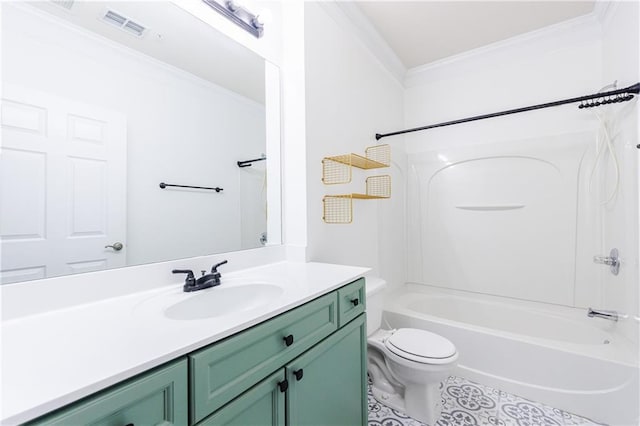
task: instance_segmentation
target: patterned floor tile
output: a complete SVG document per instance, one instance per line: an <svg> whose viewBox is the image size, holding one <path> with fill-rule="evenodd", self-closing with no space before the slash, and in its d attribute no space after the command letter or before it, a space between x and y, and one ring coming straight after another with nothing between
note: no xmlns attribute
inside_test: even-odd
<svg viewBox="0 0 640 426"><path fill-rule="evenodd" d="M369 411L368 426L467 426L480 425L503 426L572 426L576 425L589 426L600 425L589 420L546 405L524 399L508 393L472 382L460 377L451 376L442 388L443 410L440 418L435 425L426 425L378 402L372 395L370 389L368 397Z"/></svg>

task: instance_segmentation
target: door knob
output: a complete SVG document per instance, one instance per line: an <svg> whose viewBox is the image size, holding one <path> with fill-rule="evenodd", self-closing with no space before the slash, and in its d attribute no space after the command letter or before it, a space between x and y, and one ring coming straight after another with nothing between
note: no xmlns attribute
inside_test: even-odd
<svg viewBox="0 0 640 426"><path fill-rule="evenodd" d="M119 242L117 242L110 245L106 245L105 248L111 248L115 251L119 251L123 249L123 244Z"/></svg>

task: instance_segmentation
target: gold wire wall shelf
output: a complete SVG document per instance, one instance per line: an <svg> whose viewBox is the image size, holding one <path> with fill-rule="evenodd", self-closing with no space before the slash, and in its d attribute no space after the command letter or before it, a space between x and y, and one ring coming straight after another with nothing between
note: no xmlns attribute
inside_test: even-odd
<svg viewBox="0 0 640 426"><path fill-rule="evenodd" d="M381 175L379 176L371 176L366 179L366 191L367 197L382 198L390 198L391 194L391 175Z"/></svg>
<svg viewBox="0 0 640 426"><path fill-rule="evenodd" d="M383 199L390 198L391 188L391 179L390 175L382 175L378 176L371 176L366 179L366 194L355 193L335 195L328 195L323 197L323 219L325 223L332 224L347 224L352 222L353 218L353 199Z"/></svg>
<svg viewBox="0 0 640 426"><path fill-rule="evenodd" d="M341 184L351 182L352 176L352 168L354 167L365 170L390 167L390 146L386 144L366 148L364 157L355 153L326 157L322 160L323 168L323 173L322 180L324 184Z"/></svg>
<svg viewBox="0 0 640 426"><path fill-rule="evenodd" d="M365 155L368 160L378 162L376 163L383 164L385 168L390 166L390 144L382 144L369 147L365 148Z"/></svg>

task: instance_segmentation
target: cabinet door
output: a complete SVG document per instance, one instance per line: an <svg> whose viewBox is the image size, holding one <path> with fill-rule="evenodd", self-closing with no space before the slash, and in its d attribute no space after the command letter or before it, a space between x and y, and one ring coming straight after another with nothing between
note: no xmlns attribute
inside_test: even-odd
<svg viewBox="0 0 640 426"><path fill-rule="evenodd" d="M366 425L367 416L366 391L366 327L365 314L362 314L344 327L290 363L286 366L287 378L289 386L287 406L288 414L288 425L304 426L302 425L347 426Z"/></svg>
<svg viewBox="0 0 640 426"><path fill-rule="evenodd" d="M196 423L204 419L247 390L265 377L283 366L337 330L337 297L335 291L288 312L189 355L190 364L191 408L192 423Z"/></svg>
<svg viewBox="0 0 640 426"><path fill-rule="evenodd" d="M284 369L276 372L228 404L213 415L201 422L198 426L270 426L285 426L285 388L281 389L280 383L284 381Z"/></svg>
<svg viewBox="0 0 640 426"><path fill-rule="evenodd" d="M144 426L168 425L182 426L187 425L187 365L186 358L167 366L133 379L102 392L45 417L34 421L28 426L39 425L74 426L79 425L104 426L123 426L127 425Z"/></svg>

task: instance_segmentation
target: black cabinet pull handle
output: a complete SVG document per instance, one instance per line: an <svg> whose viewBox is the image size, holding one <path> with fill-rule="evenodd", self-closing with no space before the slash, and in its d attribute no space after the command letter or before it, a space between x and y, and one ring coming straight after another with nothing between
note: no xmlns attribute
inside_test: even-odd
<svg viewBox="0 0 640 426"><path fill-rule="evenodd" d="M284 392L288 389L288 382L285 378L285 380L281 382L278 382L279 391Z"/></svg>
<svg viewBox="0 0 640 426"><path fill-rule="evenodd" d="M293 373L297 381L300 381L303 377L303 369L301 369L293 371Z"/></svg>
<svg viewBox="0 0 640 426"><path fill-rule="evenodd" d="M351 302L355 308L356 305L357 307L359 303L359 299L357 298L355 298L351 300Z"/></svg>
<svg viewBox="0 0 640 426"><path fill-rule="evenodd" d="M284 337L283 338L284 341L286 346L290 346L293 344L294 340L294 336L290 334Z"/></svg>
<svg viewBox="0 0 640 426"><path fill-rule="evenodd" d="M134 423L127 423L129 424L125 425L126 426L134 426Z"/></svg>

